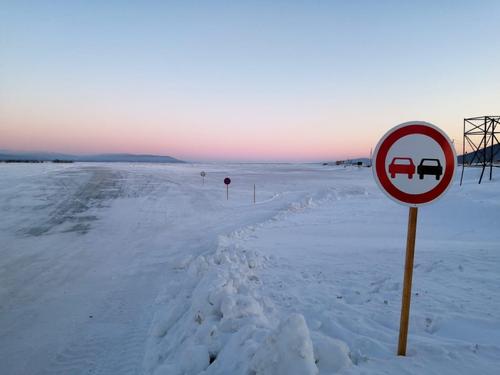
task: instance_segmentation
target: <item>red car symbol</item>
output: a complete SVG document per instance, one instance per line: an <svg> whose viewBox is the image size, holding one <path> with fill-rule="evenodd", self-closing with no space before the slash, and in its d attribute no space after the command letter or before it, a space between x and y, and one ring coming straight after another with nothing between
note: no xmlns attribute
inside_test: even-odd
<svg viewBox="0 0 500 375"><path fill-rule="evenodd" d="M389 171L391 178L395 178L397 174L407 174L409 179L412 179L416 169L414 164L411 158L405 157L395 157L389 165Z"/></svg>

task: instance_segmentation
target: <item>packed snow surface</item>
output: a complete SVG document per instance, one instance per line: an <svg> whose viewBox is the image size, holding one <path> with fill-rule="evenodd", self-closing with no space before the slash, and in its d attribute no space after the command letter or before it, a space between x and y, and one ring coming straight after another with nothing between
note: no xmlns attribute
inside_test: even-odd
<svg viewBox="0 0 500 375"><path fill-rule="evenodd" d="M369 168L289 164L194 164L172 165L78 163L69 165L0 165L0 374L47 374L248 375L379 374L498 374L500 370L500 183L498 179L477 184L477 169L467 169L464 186L454 185L442 199L419 210L407 357L396 357L400 310L408 209L387 199L376 187ZM222 179L231 176L228 201ZM207 173L203 184L201 170Z"/></svg>

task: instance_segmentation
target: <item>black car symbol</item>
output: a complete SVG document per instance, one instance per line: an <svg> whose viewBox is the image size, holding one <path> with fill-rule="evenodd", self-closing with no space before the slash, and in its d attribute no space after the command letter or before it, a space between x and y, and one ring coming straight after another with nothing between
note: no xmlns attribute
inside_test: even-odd
<svg viewBox="0 0 500 375"><path fill-rule="evenodd" d="M423 158L417 168L417 175L418 173L420 179L424 179L424 175L434 175L436 179L438 181L443 173L443 169L439 160L437 159Z"/></svg>

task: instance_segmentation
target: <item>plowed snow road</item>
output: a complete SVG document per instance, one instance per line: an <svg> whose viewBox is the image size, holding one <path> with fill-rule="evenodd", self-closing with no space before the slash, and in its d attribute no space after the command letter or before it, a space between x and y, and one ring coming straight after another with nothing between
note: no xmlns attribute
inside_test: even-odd
<svg viewBox="0 0 500 375"><path fill-rule="evenodd" d="M258 191L258 200L267 202L256 207L251 203L253 184L283 172L283 168L265 172L239 171L239 167L203 166L208 173L204 187L198 174L202 167L191 165L125 165L79 164L65 166L41 165L0 166L3 177L0 186L1 229L0 290L0 361L3 374L141 374L144 347L153 314L152 306L167 274L168 264L174 264L178 256L196 255L214 248L218 235L230 232L242 226L267 219L289 202L306 194L299 185L287 192L274 183L273 191ZM230 192L231 201L225 202L225 188L221 181L229 172L235 177ZM297 174L291 179L302 180L302 175Z"/></svg>

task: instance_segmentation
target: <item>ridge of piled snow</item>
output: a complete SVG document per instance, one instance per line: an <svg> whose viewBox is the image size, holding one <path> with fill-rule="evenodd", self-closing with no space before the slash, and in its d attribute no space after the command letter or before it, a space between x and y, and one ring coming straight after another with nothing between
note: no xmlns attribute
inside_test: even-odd
<svg viewBox="0 0 500 375"><path fill-rule="evenodd" d="M153 324L145 362L146 372L152 374L218 374L223 373L264 375L269 374L312 375L318 373L309 331L303 315L293 314L281 321L273 303L259 293L260 285L259 270L271 264L273 260L255 251L250 251L234 246L229 236L219 238L219 245L215 253L202 255L192 260L181 260L175 270L181 277L167 289L157 301L158 313Z"/></svg>
<svg viewBox="0 0 500 375"><path fill-rule="evenodd" d="M269 219L244 227L225 236L219 236L217 250L213 253L206 253L195 258L188 256L178 261L173 270L178 276L157 300L157 314L154 320L144 364L147 373L156 375L169 374L242 374L263 375L270 374L311 375L318 374L320 368L331 373L352 365L349 348L345 342L316 332L311 334L303 315L298 313L283 314L268 297L264 297L260 290L262 286L260 271L277 267L275 256L267 256L256 250L247 250L241 240L250 238L255 230L283 220L293 215L318 207L327 202L350 196L368 195L364 188L354 188L348 191L332 188L318 192L314 197L307 196L297 202L292 202Z"/></svg>

